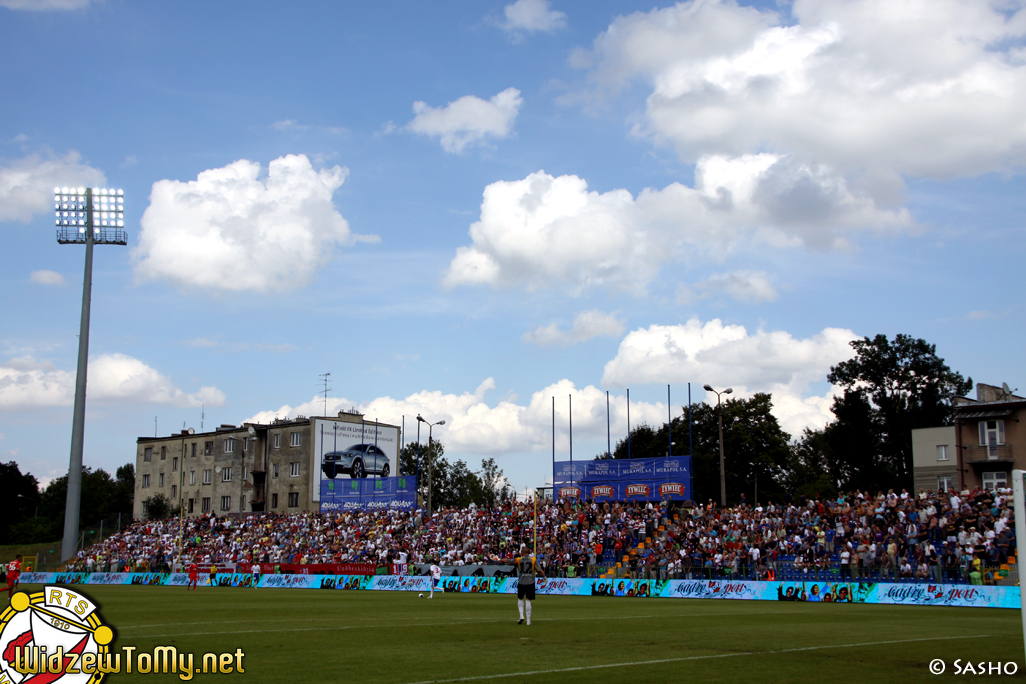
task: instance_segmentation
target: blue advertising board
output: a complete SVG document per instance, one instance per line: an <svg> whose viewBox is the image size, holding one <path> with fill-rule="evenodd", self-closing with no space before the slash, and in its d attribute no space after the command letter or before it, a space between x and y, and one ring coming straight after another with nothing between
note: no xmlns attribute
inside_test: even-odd
<svg viewBox="0 0 1026 684"><path fill-rule="evenodd" d="M416 498L417 478L413 476L398 476L396 477L351 479L347 478L325 479L321 480L320 499L320 512L330 512L345 510L391 509L406 509L416 507Z"/></svg>
<svg viewBox="0 0 1026 684"><path fill-rule="evenodd" d="M597 502L635 500L651 501L666 500L691 500L691 456L678 456L642 459L609 459L571 462L565 461L555 463L554 474L555 494L556 498L578 498L591 499Z"/></svg>

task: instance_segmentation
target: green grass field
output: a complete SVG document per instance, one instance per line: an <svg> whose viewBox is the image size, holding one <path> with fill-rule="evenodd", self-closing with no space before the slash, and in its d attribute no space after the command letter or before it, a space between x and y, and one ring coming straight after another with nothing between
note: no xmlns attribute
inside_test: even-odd
<svg viewBox="0 0 1026 684"><path fill-rule="evenodd" d="M136 646L142 651L166 644L194 654L243 650L245 674L197 675L193 682L221 679L250 683L315 682L407 683L453 681L579 682L583 684L698 681L703 682L937 681L952 676L953 661L1017 661L1024 676L1021 613L1013 610L671 599L643 599L541 596L535 603L533 626L518 626L515 596L437 593L433 600L419 599L415 593L325 590L204 588L190 593L179 587L91 586L80 588L98 603L103 620L117 631L115 647ZM176 675L113 675L109 681L180 681ZM948 672L940 678L930 674L928 664L937 657L947 661Z"/></svg>

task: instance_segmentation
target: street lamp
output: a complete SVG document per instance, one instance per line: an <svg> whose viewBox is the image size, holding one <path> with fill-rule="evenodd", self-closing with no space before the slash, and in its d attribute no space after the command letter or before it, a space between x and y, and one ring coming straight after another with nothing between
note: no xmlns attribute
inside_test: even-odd
<svg viewBox="0 0 1026 684"><path fill-rule="evenodd" d="M435 423L431 423L418 414L417 418L418 422L422 422L427 424L429 428L429 434L428 457L429 462L428 467L428 484L427 503L428 515L430 516L432 512L432 503L431 499L433 466L432 437L432 430L435 425L445 425L445 419Z"/></svg>
<svg viewBox="0 0 1026 684"><path fill-rule="evenodd" d="M74 554L77 545L80 509L89 331L93 244L127 245L127 234L124 230L124 203L123 191L119 189L75 188L54 188L57 240L59 244L84 244L86 248L83 290L71 450L68 479L64 533L62 544L61 560L66 561Z"/></svg>
<svg viewBox="0 0 1026 684"><path fill-rule="evenodd" d="M720 399L721 392L714 390L710 385L706 384L704 388L707 392L711 392L717 394L718 429L719 433L720 469L721 501L721 507L726 508L726 492L725 469L724 447L723 438L722 410ZM722 394L732 394L732 388L728 388L722 391Z"/></svg>

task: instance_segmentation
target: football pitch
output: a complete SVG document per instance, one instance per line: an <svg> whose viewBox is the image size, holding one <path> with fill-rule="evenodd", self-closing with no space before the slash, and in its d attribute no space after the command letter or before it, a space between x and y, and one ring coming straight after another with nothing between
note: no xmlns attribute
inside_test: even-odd
<svg viewBox="0 0 1026 684"><path fill-rule="evenodd" d="M428 600L406 592L276 589L203 588L190 592L180 587L122 586L75 587L99 603L102 620L116 631L115 652L128 645L150 653L156 646L175 646L181 653L244 652L244 674L197 674L193 681L231 680L242 683L343 682L402 684L455 681L487 682L579 682L583 684L698 681L715 682L934 681L952 676L955 662L1018 662L1019 676L1024 676L1021 617L1016 610L713 600L540 596L534 605L533 626L518 626L515 596L447 593ZM117 674L110 681L181 681L176 674ZM929 673L929 663L937 658L946 661L946 673L939 677ZM27 593L43 587L25 585Z"/></svg>

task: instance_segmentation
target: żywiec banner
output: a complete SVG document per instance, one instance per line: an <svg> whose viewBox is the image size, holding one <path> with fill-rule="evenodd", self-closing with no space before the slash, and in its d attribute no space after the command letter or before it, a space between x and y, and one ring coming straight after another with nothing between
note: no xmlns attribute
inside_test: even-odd
<svg viewBox="0 0 1026 684"><path fill-rule="evenodd" d="M650 501L691 499L691 456L686 456L640 459L609 459L585 461L563 461L555 463L554 478L555 498L575 498L590 499L598 502L635 500Z"/></svg>
<svg viewBox="0 0 1026 684"><path fill-rule="evenodd" d="M713 580L661 580L538 578L536 592L542 595L562 595L634 598L676 598L886 604L1020 609L1020 588L1016 586L998 586L845 582L768 582ZM298 574L261 575L257 588L291 588L425 592L430 590L430 578L425 576L394 575ZM109 584L183 586L188 583L188 575L181 573L53 573L25 572L20 579L22 584ZM443 576L439 590L451 593L516 594L517 578ZM216 588L253 588L252 575L248 573L226 573L216 577ZM200 575L199 586L210 587L209 577Z"/></svg>
<svg viewBox="0 0 1026 684"><path fill-rule="evenodd" d="M416 476L399 476L395 477L353 479L349 478L325 479L320 480L320 512L335 512L344 510L393 509L405 510L416 506Z"/></svg>

